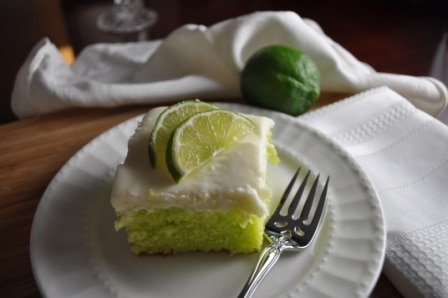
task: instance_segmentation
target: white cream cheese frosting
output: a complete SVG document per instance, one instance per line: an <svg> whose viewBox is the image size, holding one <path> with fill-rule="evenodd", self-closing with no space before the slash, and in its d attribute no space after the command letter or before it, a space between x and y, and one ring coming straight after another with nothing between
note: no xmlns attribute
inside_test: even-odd
<svg viewBox="0 0 448 298"><path fill-rule="evenodd" d="M146 114L128 143L128 153L123 164L118 166L112 192L111 201L112 205L118 214L122 215L140 209L146 209L178 207L198 211L226 211L236 208L248 214L254 214L258 216L267 216L269 212L267 202L271 195L271 190L266 183L267 159L267 148L270 131L275 123L269 118L251 115L245 115L254 122L256 127L253 133L245 137L231 148L223 152L192 174L177 183L160 170L152 168L148 155L148 143L152 128L159 114L163 111L164 107L151 110Z"/></svg>

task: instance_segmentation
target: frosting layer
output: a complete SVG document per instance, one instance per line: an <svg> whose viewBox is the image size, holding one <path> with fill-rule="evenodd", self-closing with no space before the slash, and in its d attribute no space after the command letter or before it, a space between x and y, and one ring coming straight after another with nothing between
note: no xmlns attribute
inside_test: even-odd
<svg viewBox="0 0 448 298"><path fill-rule="evenodd" d="M159 114L163 111L164 107L151 110L146 114L128 143L128 154L123 164L118 166L111 198L112 205L118 214L125 215L140 209L150 210L164 208L177 207L197 211L220 211L225 212L235 208L250 215L265 216L269 214L267 202L271 196L271 190L266 183L267 153L270 131L275 123L269 118L251 115L245 115L254 122L256 127L253 133L245 137L231 148L221 153L199 170L186 177L179 183L175 182L163 172L151 167L148 156L148 141L153 126Z"/></svg>

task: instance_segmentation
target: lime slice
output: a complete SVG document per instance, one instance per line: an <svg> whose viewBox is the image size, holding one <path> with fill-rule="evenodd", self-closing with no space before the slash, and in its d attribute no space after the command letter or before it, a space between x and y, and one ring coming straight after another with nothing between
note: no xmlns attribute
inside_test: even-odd
<svg viewBox="0 0 448 298"><path fill-rule="evenodd" d="M221 109L194 114L174 130L168 142L166 154L166 164L169 172L174 180L178 182L183 177L200 167L214 157L232 146L244 137L254 131L255 125L250 119L238 113L227 110Z"/></svg>
<svg viewBox="0 0 448 298"><path fill-rule="evenodd" d="M165 160L165 154L168 141L171 134L177 126L196 113L221 108L217 105L201 101L196 99L197 100L190 100L182 101L167 108L159 115L152 130L149 141L148 152L151 164L155 168L166 169Z"/></svg>

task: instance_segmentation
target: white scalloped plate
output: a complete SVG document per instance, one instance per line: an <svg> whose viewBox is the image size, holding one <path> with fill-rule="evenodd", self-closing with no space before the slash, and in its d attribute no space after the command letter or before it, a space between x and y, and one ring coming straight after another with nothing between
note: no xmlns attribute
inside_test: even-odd
<svg viewBox="0 0 448 298"><path fill-rule="evenodd" d="M231 256L225 253L190 253L167 257L159 256L139 257L131 254L124 232L115 232L113 226L114 214L109 202L109 193L115 167L122 162L127 151L127 141L141 118L137 117L116 126L93 140L68 161L49 185L40 202L34 218L31 235L31 258L33 271L42 294L49 298L72 297L186 298L209 297L219 298L236 297L242 287L256 260L257 254ZM385 250L385 228L381 206L371 185L361 170L345 152L322 135L298 123L293 117L244 105L222 104L234 110L271 117L276 123L273 134L282 162L278 167L272 168L269 176L277 194L283 188L298 163L303 164L324 176L331 175L327 213L319 235L312 247L300 253L285 253L254 295L260 297L368 297L381 271Z"/></svg>

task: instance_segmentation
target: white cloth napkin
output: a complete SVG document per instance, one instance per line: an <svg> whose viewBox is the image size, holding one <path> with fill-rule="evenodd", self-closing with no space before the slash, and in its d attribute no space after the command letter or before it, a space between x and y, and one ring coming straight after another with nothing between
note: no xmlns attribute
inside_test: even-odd
<svg viewBox="0 0 448 298"><path fill-rule="evenodd" d="M369 66L359 61L343 48L327 36L316 23L308 19L304 19L292 12L259 12L222 22L209 27L198 25L187 25L178 29L163 40L131 44L99 44L88 47L83 51L72 66L66 65L56 47L47 39L42 40L31 53L18 74L12 96L12 109L19 118L43 114L75 106L112 106L135 103L170 101L196 97L202 98L231 97L240 96L239 85L239 74L248 58L260 47L276 43L293 45L301 49L313 58L321 71L322 78L321 91L355 93L379 86L388 86L411 101L418 107L433 115L437 115L446 107L447 97L446 87L438 81L428 77L416 77L376 72Z"/></svg>
<svg viewBox="0 0 448 298"><path fill-rule="evenodd" d="M447 90L440 81L430 78L379 73L357 59L323 33L316 23L291 12L261 12L222 22L210 27L191 25L182 27L163 40L131 44L99 44L87 47L72 66L66 65L56 48L49 40L44 40L36 46L18 74L12 98L12 108L19 117L28 117L77 106L113 106L134 103L156 102L163 104L169 101L190 98L239 97L239 74L249 56L262 46L276 43L289 44L301 48L315 60L322 74L322 91L355 93L368 90L353 97L298 117L298 120L326 134L353 155L372 181L384 208L388 237L385 272L397 288L407 297L448 297L448 157L448 127L434 118L444 110L447 100Z"/></svg>
<svg viewBox="0 0 448 298"><path fill-rule="evenodd" d="M385 217L388 237L384 272L401 293L406 297L448 297L448 127L433 117L416 108L400 95L386 87L373 89L299 117L299 121L322 132L348 151L355 159L371 180L382 204Z"/></svg>

